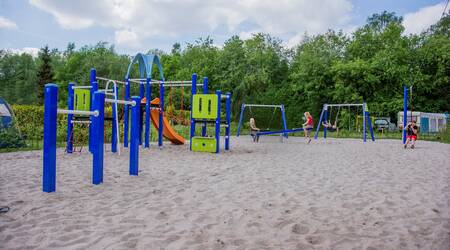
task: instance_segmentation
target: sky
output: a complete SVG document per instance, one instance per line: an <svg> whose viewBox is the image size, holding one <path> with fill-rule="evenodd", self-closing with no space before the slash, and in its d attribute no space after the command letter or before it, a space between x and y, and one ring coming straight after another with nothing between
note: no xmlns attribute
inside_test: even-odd
<svg viewBox="0 0 450 250"><path fill-rule="evenodd" d="M341 30L349 34L357 28L365 23L368 16L385 10L404 16L405 34L419 33L438 21L445 7L446 0L275 0L137 0L0 0L0 49L6 49L19 53L25 52L36 55L39 48L45 45L64 50L69 42L74 42L78 48L84 45L93 45L100 41L112 43L119 53L131 55L157 48L168 52L176 41L184 46L188 43L193 43L197 38L210 36L218 47L233 35L238 35L243 39L249 38L252 34L260 32L268 33L281 39L286 47L292 47L299 43L306 34L313 35L322 33L330 29Z"/></svg>

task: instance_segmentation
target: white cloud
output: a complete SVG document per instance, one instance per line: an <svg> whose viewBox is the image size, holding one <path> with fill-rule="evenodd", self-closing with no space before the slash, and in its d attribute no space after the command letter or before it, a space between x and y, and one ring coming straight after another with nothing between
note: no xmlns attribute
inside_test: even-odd
<svg viewBox="0 0 450 250"><path fill-rule="evenodd" d="M6 50L14 54L21 54L26 53L24 54L29 54L34 57L37 57L39 53L40 49L39 48L29 47L23 47L25 48L17 49L13 48L7 49Z"/></svg>
<svg viewBox="0 0 450 250"><path fill-rule="evenodd" d="M18 28L16 23L11 20L8 19L4 17L0 16L0 29L16 29Z"/></svg>
<svg viewBox="0 0 450 250"><path fill-rule="evenodd" d="M344 28L349 25L353 6L349 0L318 0L314 1L304 0L239 0L235 1L221 0L212 0L208 1L198 0L94 0L63 1L59 0L30 0L31 4L42 10L52 14L57 22L65 29L80 29L95 26L110 28L115 31L115 42L134 47L143 46L145 40L153 38L178 38L186 36L203 36L213 34L224 35L241 34L247 37L250 33L265 32L281 37L296 37L307 32L311 34L317 34L325 31L330 28Z"/></svg>
<svg viewBox="0 0 450 250"><path fill-rule="evenodd" d="M441 18L442 12L446 4L442 2L438 4L430 6L425 7L420 9L416 12L408 13L404 15L404 19L403 24L405 28L405 32L408 34L417 34L425 30L435 23Z"/></svg>

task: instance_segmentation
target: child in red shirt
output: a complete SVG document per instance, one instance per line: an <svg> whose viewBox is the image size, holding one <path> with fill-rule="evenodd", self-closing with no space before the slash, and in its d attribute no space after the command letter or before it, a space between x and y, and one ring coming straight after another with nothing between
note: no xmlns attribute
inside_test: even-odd
<svg viewBox="0 0 450 250"><path fill-rule="evenodd" d="M308 139L308 143L312 142L311 141L310 132L313 128L314 126L313 118L309 112L305 112L304 115L306 119L306 121L303 125L304 134L306 139Z"/></svg>

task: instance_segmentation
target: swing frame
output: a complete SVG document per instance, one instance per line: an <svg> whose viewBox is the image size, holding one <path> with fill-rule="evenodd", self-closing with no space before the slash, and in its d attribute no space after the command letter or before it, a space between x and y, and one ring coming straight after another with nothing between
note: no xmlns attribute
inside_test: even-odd
<svg viewBox="0 0 450 250"><path fill-rule="evenodd" d="M251 107L270 108L274 108L275 110L279 108L281 112L282 116L282 118L283 130L287 130L287 126L285 112L284 104L277 104L279 105L273 104L250 104L242 103L241 108L240 116L237 131L237 137L241 136L240 135L240 131L242 126L243 118L245 110L247 107L251 108ZM287 137L287 134L284 134L285 137Z"/></svg>
<svg viewBox="0 0 450 250"><path fill-rule="evenodd" d="M341 104L324 104L321 113L319 121L314 137L317 140L321 125L323 120L327 121L329 111L328 107L349 107L349 108L353 106L358 107L362 107L363 122L362 125L363 129L363 133L362 137L364 143L367 139L367 133L366 135L367 127L368 126L370 133L372 142L376 140L375 139L372 125L370 115L367 108L367 105L364 101L363 103ZM327 128L324 128L324 137L326 140L327 134Z"/></svg>

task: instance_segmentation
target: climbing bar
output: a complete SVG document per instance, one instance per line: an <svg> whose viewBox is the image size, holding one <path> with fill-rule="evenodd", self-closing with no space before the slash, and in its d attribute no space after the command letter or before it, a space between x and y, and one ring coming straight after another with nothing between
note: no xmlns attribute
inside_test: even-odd
<svg viewBox="0 0 450 250"><path fill-rule="evenodd" d="M177 84L188 83L192 83L192 81L191 80L187 80L171 81L165 81L155 80L151 80L151 84L152 83L158 84L164 82L165 84L167 83L171 84L169 83ZM140 83L141 81L144 82L147 80L144 78L133 78L129 80L131 81Z"/></svg>
<svg viewBox="0 0 450 250"><path fill-rule="evenodd" d="M71 123L73 124L77 123L78 124L91 124L91 121L82 121L72 120Z"/></svg>
<svg viewBox="0 0 450 250"><path fill-rule="evenodd" d="M72 86L72 89L88 89L92 88L92 86Z"/></svg>
<svg viewBox="0 0 450 250"><path fill-rule="evenodd" d="M107 78L102 77L98 77L97 75L96 79L98 80L111 81L118 83L125 84L127 84L123 81L115 80Z"/></svg>
<svg viewBox="0 0 450 250"><path fill-rule="evenodd" d="M134 101L117 100L114 99L105 98L105 102L112 103L122 104L127 105L135 106L136 104L136 102Z"/></svg>
<svg viewBox="0 0 450 250"><path fill-rule="evenodd" d="M60 114L69 114L78 115L93 116L97 117L99 114L99 112L97 111L89 111L73 110L57 109L57 113Z"/></svg>

